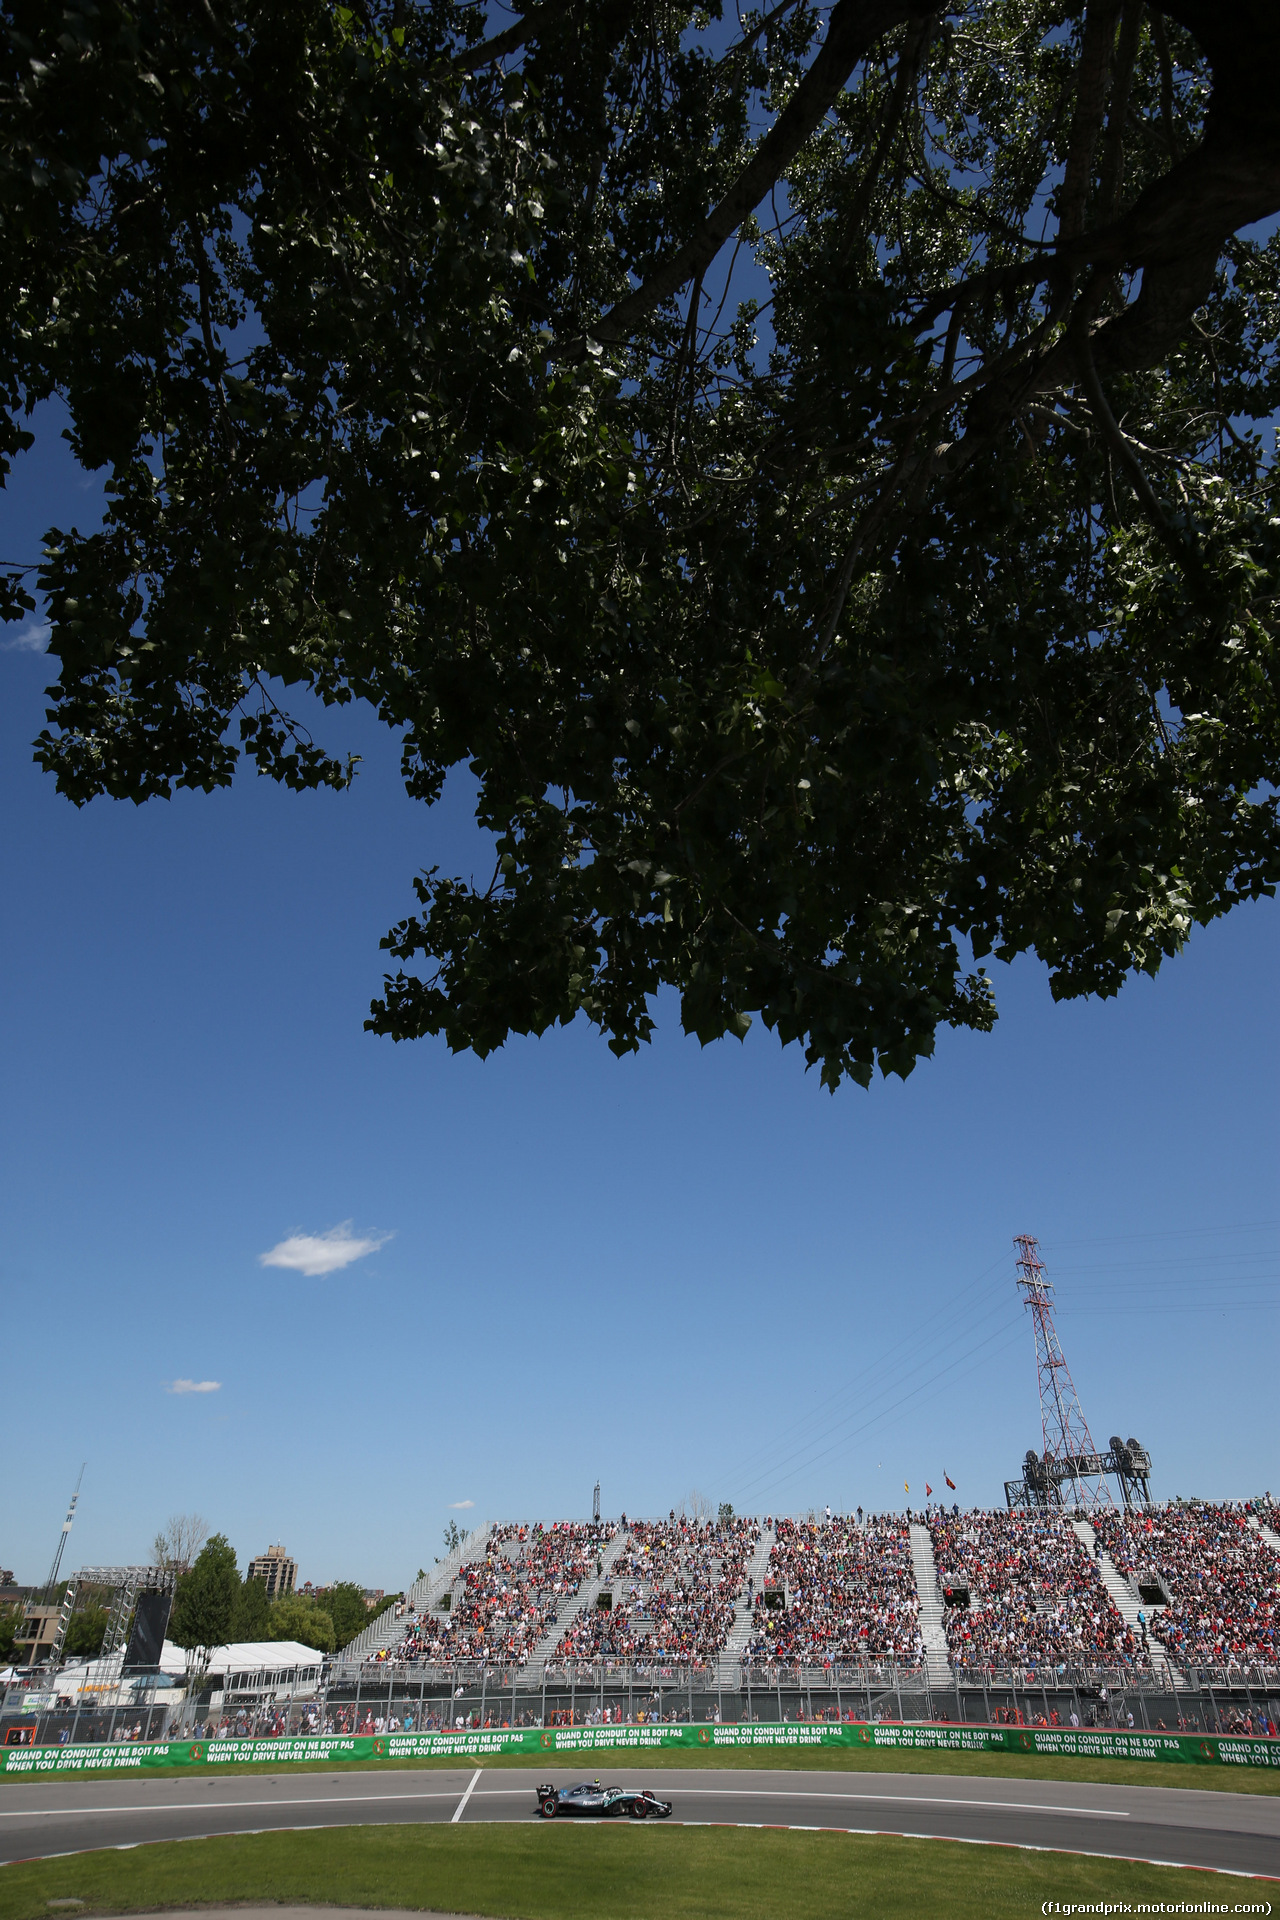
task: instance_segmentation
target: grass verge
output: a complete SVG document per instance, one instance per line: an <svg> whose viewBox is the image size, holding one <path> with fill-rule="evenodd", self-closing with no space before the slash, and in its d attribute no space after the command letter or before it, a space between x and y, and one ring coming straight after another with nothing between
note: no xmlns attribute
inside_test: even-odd
<svg viewBox="0 0 1280 1920"><path fill-rule="evenodd" d="M836 1834L677 1828L464 1825L355 1828L167 1842L0 1867L0 1920L49 1920L52 1901L82 1901L84 1913L122 1913L241 1902L428 1909L530 1920L727 1920L843 1920L945 1913L949 1920L1038 1915L1044 1902L1146 1902L1248 1897L1245 1884L1198 1872L1072 1855Z"/></svg>
<svg viewBox="0 0 1280 1920"><path fill-rule="evenodd" d="M187 1778L272 1776L282 1778L311 1773L423 1770L472 1771L477 1767L522 1768L532 1772L621 1778L657 1769L702 1770L747 1770L901 1774L1051 1780L1280 1795L1280 1768L1203 1766L1095 1758L914 1750L762 1747L737 1749L647 1749L630 1753L583 1751L538 1756L496 1755L353 1762L346 1766L336 1760L288 1763L273 1767L269 1760L214 1768L150 1767L136 1771L87 1770L73 1774L0 1775L0 1789L18 1790L34 1781L112 1779L137 1783L180 1775Z"/></svg>

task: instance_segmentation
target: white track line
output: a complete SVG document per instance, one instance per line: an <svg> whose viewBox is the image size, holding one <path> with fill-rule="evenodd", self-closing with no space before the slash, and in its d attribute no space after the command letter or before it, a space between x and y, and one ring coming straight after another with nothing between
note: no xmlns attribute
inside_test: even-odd
<svg viewBox="0 0 1280 1920"><path fill-rule="evenodd" d="M454 1789L446 1791L409 1793L360 1794L353 1796L326 1796L184 1803L154 1803L108 1807L13 1809L0 1810L0 1818L81 1817L136 1813L163 1813L173 1811L217 1812L229 1808L355 1804L371 1804L387 1801L454 1798Z"/></svg>
<svg viewBox="0 0 1280 1920"><path fill-rule="evenodd" d="M482 1768L477 1768L468 1786L462 1796L452 1816L452 1823L458 1823L473 1792L482 1775Z"/></svg>
<svg viewBox="0 0 1280 1920"><path fill-rule="evenodd" d="M953 1797L863 1793L835 1793L823 1790L786 1790L770 1793L765 1790L682 1788L675 1790L683 1796L788 1798L870 1802L886 1806L917 1805L943 1810L952 1807L981 1808L994 1811L1027 1811L1091 1817L1124 1819L1132 1817L1129 1811L1039 1803L1026 1803Z"/></svg>
<svg viewBox="0 0 1280 1920"><path fill-rule="evenodd" d="M687 1788L682 1786L671 1790L677 1797L761 1797L773 1799L811 1799L867 1802L884 1806L917 1805L938 1809L957 1808L978 1808L997 1811L1027 1811L1089 1817L1125 1819L1133 1816L1129 1811L1039 1803L1027 1803L933 1796L916 1796L793 1790L772 1793L762 1790ZM524 1796L529 1792L528 1787L481 1789L480 1798Z"/></svg>

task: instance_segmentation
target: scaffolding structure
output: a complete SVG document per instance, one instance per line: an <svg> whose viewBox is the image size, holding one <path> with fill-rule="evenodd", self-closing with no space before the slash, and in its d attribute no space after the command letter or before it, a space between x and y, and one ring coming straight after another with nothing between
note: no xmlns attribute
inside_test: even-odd
<svg viewBox="0 0 1280 1920"><path fill-rule="evenodd" d="M171 1603L176 1588L177 1574L172 1568L149 1566L94 1566L82 1568L69 1579L60 1604L55 1636L48 1656L51 1669L55 1671L62 1660L67 1634L82 1587L109 1589L113 1594L103 1644L97 1659L104 1664L124 1658L130 1625L139 1595L145 1592L158 1592Z"/></svg>

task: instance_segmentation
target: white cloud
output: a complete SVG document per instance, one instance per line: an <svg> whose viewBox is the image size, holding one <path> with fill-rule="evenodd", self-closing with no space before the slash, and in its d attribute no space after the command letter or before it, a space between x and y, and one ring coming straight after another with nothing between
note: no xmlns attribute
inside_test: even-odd
<svg viewBox="0 0 1280 1920"><path fill-rule="evenodd" d="M380 1248L392 1237L390 1233L366 1238L356 1237L351 1230L352 1222L348 1221L317 1235L297 1234L289 1236L259 1258L261 1264L296 1271L308 1276L319 1276L340 1270Z"/></svg>
<svg viewBox="0 0 1280 1920"><path fill-rule="evenodd" d="M51 630L49 623L31 623L18 634L2 643L5 649L45 653Z"/></svg>
<svg viewBox="0 0 1280 1920"><path fill-rule="evenodd" d="M472 1499L468 1499L455 1502L449 1504L451 1509L456 1510L465 1510L473 1508L475 1503Z"/></svg>
<svg viewBox="0 0 1280 1920"><path fill-rule="evenodd" d="M219 1391L222 1383L212 1380L196 1381L189 1379L176 1379L166 1385L166 1391L172 1394L202 1394Z"/></svg>

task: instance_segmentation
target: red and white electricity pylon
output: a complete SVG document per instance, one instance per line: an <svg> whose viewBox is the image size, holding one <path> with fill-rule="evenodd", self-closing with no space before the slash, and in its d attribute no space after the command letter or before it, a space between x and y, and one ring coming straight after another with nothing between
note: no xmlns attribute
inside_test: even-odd
<svg viewBox="0 0 1280 1920"><path fill-rule="evenodd" d="M1051 1297L1053 1290L1039 1256L1038 1240L1021 1234L1013 1240L1018 1252L1018 1286L1033 1319L1044 1449L1043 1461L1058 1501L1067 1498L1067 1487L1071 1489L1070 1504L1087 1509L1113 1509L1115 1504L1105 1478L1105 1458L1097 1453L1056 1330Z"/></svg>

